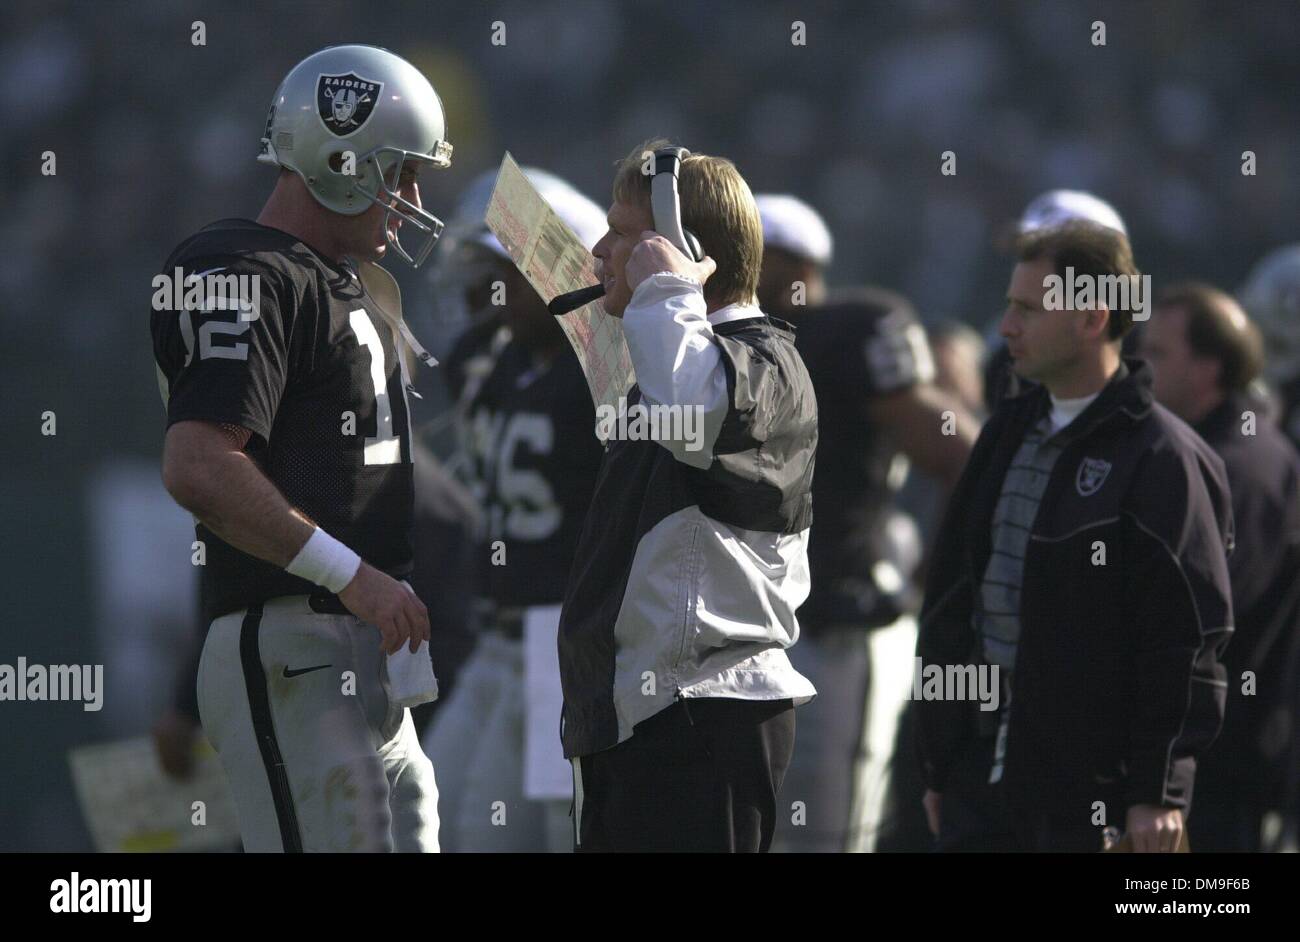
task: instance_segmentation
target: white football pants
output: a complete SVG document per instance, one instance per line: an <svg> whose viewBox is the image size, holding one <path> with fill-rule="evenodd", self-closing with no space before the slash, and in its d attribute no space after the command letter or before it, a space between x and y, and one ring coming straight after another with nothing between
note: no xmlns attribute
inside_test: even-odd
<svg viewBox="0 0 1300 942"><path fill-rule="evenodd" d="M853 628L834 629L801 636L787 653L793 666L813 683L819 695L812 701L796 708L796 735L794 751L779 797L773 852L872 852L883 823L884 805L894 761L914 761L910 755L894 757L895 738L911 687L917 627L913 616L903 616L892 624L869 631Z"/></svg>
<svg viewBox="0 0 1300 942"><path fill-rule="evenodd" d="M245 850L251 852L438 851L437 789L432 764L421 750L409 711L390 704L386 657L380 649L380 631L349 614L322 614L312 609L307 596L283 597L215 619L209 628L199 668L198 703L204 730L220 757L231 788Z"/></svg>
<svg viewBox="0 0 1300 942"><path fill-rule="evenodd" d="M569 800L533 800L525 796L525 679L523 643L489 630L479 634L474 652L460 672L447 702L440 707L424 737L424 748L442 771L443 843L447 852L572 852L574 841ZM561 750L557 717L554 749Z"/></svg>

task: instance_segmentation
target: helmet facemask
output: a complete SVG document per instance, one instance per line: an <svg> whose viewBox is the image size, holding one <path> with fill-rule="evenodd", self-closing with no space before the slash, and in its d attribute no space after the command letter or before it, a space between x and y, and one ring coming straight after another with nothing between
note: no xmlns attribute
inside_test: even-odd
<svg viewBox="0 0 1300 942"><path fill-rule="evenodd" d="M439 142L432 155L414 152L391 146L376 147L359 158L364 169L358 174L354 183L355 189L375 204L383 205L385 211L384 226L387 242L412 267L418 268L428 257L444 228L443 222L431 213L405 199L400 192L401 171L405 163L410 161L437 168L444 168L450 165L451 144ZM414 252L408 252L401 244L397 234L390 226L393 215L421 232L421 240ZM377 186L368 186L372 179L377 182ZM384 167L391 158L391 166Z"/></svg>

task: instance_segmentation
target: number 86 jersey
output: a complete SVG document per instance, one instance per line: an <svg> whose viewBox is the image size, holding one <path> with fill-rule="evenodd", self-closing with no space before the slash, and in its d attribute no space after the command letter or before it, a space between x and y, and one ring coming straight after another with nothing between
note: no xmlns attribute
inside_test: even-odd
<svg viewBox="0 0 1300 942"><path fill-rule="evenodd" d="M195 420L243 427L252 433L246 451L295 508L378 568L400 579L412 571L413 481L407 390L409 380L398 337L349 264L330 261L287 233L246 220L223 220L206 227L177 247L154 282L151 323L160 390L167 408L167 424ZM310 593L317 587L267 562L237 550L198 522L195 529L206 556L200 573L204 615L207 620L276 596Z"/></svg>

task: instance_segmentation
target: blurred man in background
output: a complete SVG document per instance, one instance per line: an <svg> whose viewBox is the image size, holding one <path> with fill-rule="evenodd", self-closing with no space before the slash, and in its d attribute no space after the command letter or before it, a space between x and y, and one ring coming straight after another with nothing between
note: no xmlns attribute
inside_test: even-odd
<svg viewBox="0 0 1300 942"><path fill-rule="evenodd" d="M471 551L474 560L471 584L460 588L473 594L474 652L458 676L456 692L440 710L424 738L426 751L440 769L442 845L445 851L567 851L573 847L570 822L571 774L556 737L561 705L556 647L559 607L603 450L595 434L594 407L584 373L558 322L483 222L496 176L495 169L472 183L451 225L452 242L435 278L447 286L459 283L471 324L453 350L444 373L457 409L462 442L458 473L476 500L484 524ZM530 167L523 172L588 249L604 232L604 212L561 179Z"/></svg>
<svg viewBox="0 0 1300 942"><path fill-rule="evenodd" d="M763 224L764 250L758 300L763 309L795 323L797 346L811 375L819 406L819 462L813 485L814 525L810 536L811 592L799 615L805 634L790 654L793 664L818 687L819 697L800 712L799 741L786 782L782 813L778 818L778 849L794 851L874 850L881 833L899 718L906 702L914 644L916 587L911 579L922 553L914 523L894 505L910 460L949 488L957 479L978 429L959 404L933 386L934 368L923 331L908 301L882 289L864 288L827 295L824 274L832 259L832 238L819 213L792 195L760 194L756 198Z"/></svg>
<svg viewBox="0 0 1300 942"><path fill-rule="evenodd" d="M983 390L982 366L987 355L987 347L979 333L965 322L944 318L932 324L926 331L935 364L935 386L955 397L968 414L982 421L986 411Z"/></svg>
<svg viewBox="0 0 1300 942"><path fill-rule="evenodd" d="M875 849L884 852L924 852L934 848L921 800L924 791L915 757L916 750L915 705L909 700L905 705L896 736L882 831ZM987 418L984 396L984 368L987 358L987 347L978 331L964 322L952 319L941 319L929 325L927 331L935 366L934 386L961 404L978 428ZM898 497L899 507L915 520L924 547L931 548L951 490L951 483L933 476L910 475ZM918 586L924 586L927 556L914 576Z"/></svg>
<svg viewBox="0 0 1300 942"><path fill-rule="evenodd" d="M176 779L184 780L192 774L195 761L195 747L202 732L196 692L198 669L206 626L201 626L187 652L177 679L171 703L153 725L151 732L163 772Z"/></svg>
<svg viewBox="0 0 1300 942"><path fill-rule="evenodd" d="M1235 546L1229 560L1236 628L1224 656L1228 684L1223 732L1197 766L1194 813L1188 825L1196 851L1251 852L1260 850L1265 817L1271 812L1292 825L1294 788L1290 786L1300 677L1295 659L1300 648L1300 457L1277 427L1269 403L1251 391L1266 359L1261 335L1232 297L1206 284L1190 282L1171 286L1163 293L1141 335L1140 351L1154 372L1153 391L1158 401L1192 426L1223 460L1232 494Z"/></svg>
<svg viewBox="0 0 1300 942"><path fill-rule="evenodd" d="M1017 373L1038 385L1001 402L980 435L942 524L928 578L917 649L919 672L941 671L939 688L916 703L928 816L942 851L1098 851L1104 826L1124 824L1136 851L1175 851L1183 835L1198 758L1215 738L1222 722L1224 673L1218 659L1233 626L1226 556L1232 540L1230 496L1222 462L1186 425L1151 400L1149 366L1120 356L1139 299L1106 296L1100 279L1138 277L1128 240L1115 229L1076 220L1023 236L1001 327ZM1057 303L1048 286L1067 272L1096 281L1092 303ZM963 681L971 675L990 679L988 698L977 701Z"/></svg>

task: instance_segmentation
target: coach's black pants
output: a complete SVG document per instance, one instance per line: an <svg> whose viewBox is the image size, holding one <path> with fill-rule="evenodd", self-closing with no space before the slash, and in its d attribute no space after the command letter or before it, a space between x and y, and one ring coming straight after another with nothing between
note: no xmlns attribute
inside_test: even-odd
<svg viewBox="0 0 1300 942"><path fill-rule="evenodd" d="M772 839L780 787L793 751L795 724L792 700L754 701L712 698L682 699L634 727L633 736L613 748L580 758L581 801L576 803L579 852L767 852Z"/></svg>

